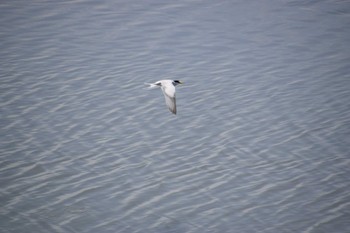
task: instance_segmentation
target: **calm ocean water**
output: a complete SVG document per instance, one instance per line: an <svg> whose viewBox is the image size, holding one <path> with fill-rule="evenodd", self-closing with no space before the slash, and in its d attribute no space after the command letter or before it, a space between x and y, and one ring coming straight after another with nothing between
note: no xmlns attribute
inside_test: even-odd
<svg viewBox="0 0 350 233"><path fill-rule="evenodd" d="M0 2L0 133L0 233L38 232L77 233L138 232L142 233L265 232L350 233L350 3L346 1L220 1L196 0L167 2L158 0L142 1L85 0L75 1L14 0ZM168 111L160 90L146 90L144 84L161 79L181 79L185 84L177 88L178 115L173 115Z"/></svg>

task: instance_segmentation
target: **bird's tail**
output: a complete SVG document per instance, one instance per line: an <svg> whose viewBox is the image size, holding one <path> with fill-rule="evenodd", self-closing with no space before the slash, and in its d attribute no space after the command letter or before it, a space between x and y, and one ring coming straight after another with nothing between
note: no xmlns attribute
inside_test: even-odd
<svg viewBox="0 0 350 233"><path fill-rule="evenodd" d="M154 84L148 83L146 83L144 84L149 86L147 87L145 88L147 89L153 89L159 87L159 86Z"/></svg>

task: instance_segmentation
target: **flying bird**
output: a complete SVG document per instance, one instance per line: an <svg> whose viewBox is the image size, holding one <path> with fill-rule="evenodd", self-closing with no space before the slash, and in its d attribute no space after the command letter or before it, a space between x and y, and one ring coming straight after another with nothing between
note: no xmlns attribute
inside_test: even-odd
<svg viewBox="0 0 350 233"><path fill-rule="evenodd" d="M177 111L176 107L175 88L178 84L182 84L184 83L178 80L161 80L151 84L147 83L145 84L149 85L149 88L155 88L160 87L164 95L166 104L171 112L175 115Z"/></svg>

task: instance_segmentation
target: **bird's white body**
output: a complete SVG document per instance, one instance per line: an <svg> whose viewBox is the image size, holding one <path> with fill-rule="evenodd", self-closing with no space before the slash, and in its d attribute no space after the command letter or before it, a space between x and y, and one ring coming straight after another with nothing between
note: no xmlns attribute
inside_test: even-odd
<svg viewBox="0 0 350 233"><path fill-rule="evenodd" d="M148 84L149 86L149 88L154 88L159 87L161 88L165 98L166 103L170 111L174 114L176 114L177 111L176 106L176 100L175 95L176 91L175 90L175 86L179 84L182 84L182 82L177 80L160 80L152 84Z"/></svg>

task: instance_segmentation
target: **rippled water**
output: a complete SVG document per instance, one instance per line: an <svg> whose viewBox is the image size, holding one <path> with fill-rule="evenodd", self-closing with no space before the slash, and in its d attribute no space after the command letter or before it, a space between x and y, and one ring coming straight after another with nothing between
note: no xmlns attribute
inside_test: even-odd
<svg viewBox="0 0 350 233"><path fill-rule="evenodd" d="M219 232L350 232L350 136L350 4L346 1L204 1L197 0L165 2L159 0L143 1L23 1L16 0L0 2L1 73L0 107L0 173L1 189L0 232ZM177 88L178 115L174 116L167 110L160 90L144 90L144 83L165 78L182 80L186 84Z"/></svg>

